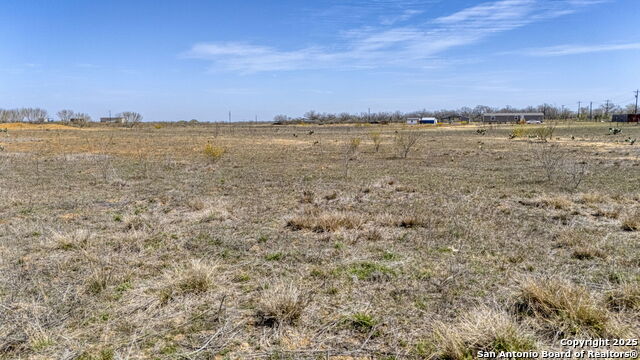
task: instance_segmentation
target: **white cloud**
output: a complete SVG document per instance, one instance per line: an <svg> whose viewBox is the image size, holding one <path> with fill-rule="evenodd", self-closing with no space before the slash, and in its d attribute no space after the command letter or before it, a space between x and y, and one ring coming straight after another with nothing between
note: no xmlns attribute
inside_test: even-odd
<svg viewBox="0 0 640 360"><path fill-rule="evenodd" d="M582 54L604 52L628 50L640 50L640 42L634 42L636 43L614 44L600 44L582 45L568 44L549 47L529 49L521 52L526 55L544 57L551 56L556 56L577 55Z"/></svg>
<svg viewBox="0 0 640 360"><path fill-rule="evenodd" d="M213 62L213 69L234 71L243 73L330 68L339 70L391 66L420 67L431 66L435 56L453 48L474 44L494 34L511 30L537 22L573 13L582 7L602 2L602 0L500 0L488 2L461 10L452 14L434 19L423 19L419 22L413 20L411 26L388 27L369 27L350 30L339 36L332 48L317 46L291 50L280 50L273 47L236 42L218 43L202 43L194 45L185 55L191 58L209 60ZM405 8L400 14L388 17L385 21L391 25L418 16L420 12Z"/></svg>

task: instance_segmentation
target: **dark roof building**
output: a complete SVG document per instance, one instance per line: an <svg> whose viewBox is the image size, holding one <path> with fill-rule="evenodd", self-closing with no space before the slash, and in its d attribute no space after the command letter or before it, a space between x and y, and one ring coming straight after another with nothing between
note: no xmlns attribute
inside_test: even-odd
<svg viewBox="0 0 640 360"><path fill-rule="evenodd" d="M124 123L126 122L124 117L101 117L100 120L101 123Z"/></svg>
<svg viewBox="0 0 640 360"><path fill-rule="evenodd" d="M640 114L616 114L612 116L612 122L640 122Z"/></svg>
<svg viewBox="0 0 640 360"><path fill-rule="evenodd" d="M544 121L544 113L522 113L487 113L483 114L482 119L483 122L496 123L518 123L528 121Z"/></svg>

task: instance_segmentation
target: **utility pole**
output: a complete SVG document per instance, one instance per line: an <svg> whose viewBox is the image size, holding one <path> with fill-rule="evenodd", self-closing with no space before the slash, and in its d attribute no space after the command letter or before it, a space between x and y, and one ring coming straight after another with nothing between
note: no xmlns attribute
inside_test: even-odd
<svg viewBox="0 0 640 360"><path fill-rule="evenodd" d="M635 107L634 114L637 114L638 112L638 102L639 90L636 90L635 93Z"/></svg>
<svg viewBox="0 0 640 360"><path fill-rule="evenodd" d="M368 109L368 122L370 123L371 121L371 117L370 106Z"/></svg>
<svg viewBox="0 0 640 360"><path fill-rule="evenodd" d="M581 101L579 101L578 104L577 118L579 119L581 114Z"/></svg>
<svg viewBox="0 0 640 360"><path fill-rule="evenodd" d="M593 103L591 100L589 107L589 118L591 122L592 119L592 107Z"/></svg>
<svg viewBox="0 0 640 360"><path fill-rule="evenodd" d="M228 116L228 122L231 123L231 111L229 111Z"/></svg>

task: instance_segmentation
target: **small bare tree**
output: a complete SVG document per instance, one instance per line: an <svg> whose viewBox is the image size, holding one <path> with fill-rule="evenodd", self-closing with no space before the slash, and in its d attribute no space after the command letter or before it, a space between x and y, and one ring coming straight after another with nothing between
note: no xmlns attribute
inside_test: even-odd
<svg viewBox="0 0 640 360"><path fill-rule="evenodd" d="M537 143L538 148L534 152L539 166L544 172L546 181L550 183L555 183L567 190L572 192L577 189L587 176L588 162L584 159L571 159L561 150L557 144Z"/></svg>
<svg viewBox="0 0 640 360"><path fill-rule="evenodd" d="M345 149L344 156L344 176L346 177L348 176L349 168L349 162L353 159L355 155L357 155L358 148L361 142L361 138L355 137L349 140Z"/></svg>
<svg viewBox="0 0 640 360"><path fill-rule="evenodd" d="M84 113L75 113L72 119L79 125L81 126L85 126L89 121L90 123L92 119L91 118L88 114Z"/></svg>
<svg viewBox="0 0 640 360"><path fill-rule="evenodd" d="M39 108L26 108L24 109L23 110L25 119L29 122L44 122L48 115L47 111L43 109Z"/></svg>
<svg viewBox="0 0 640 360"><path fill-rule="evenodd" d="M142 121L143 117L140 113L127 111L123 112L118 115L119 116L125 119L125 121L128 125L132 127L136 125Z"/></svg>
<svg viewBox="0 0 640 360"><path fill-rule="evenodd" d="M372 141L374 145L375 152L378 152L381 144L382 143L382 139L381 132L377 131L374 131L369 133L369 136Z"/></svg>
<svg viewBox="0 0 640 360"><path fill-rule="evenodd" d="M72 118L74 118L75 113L71 110L65 109L57 112L57 115L61 122L67 123L70 122Z"/></svg>
<svg viewBox="0 0 640 360"><path fill-rule="evenodd" d="M400 132L397 132L395 138L395 144L402 158L407 158L408 154L411 150L417 143L419 141L421 134L417 131L404 131Z"/></svg>

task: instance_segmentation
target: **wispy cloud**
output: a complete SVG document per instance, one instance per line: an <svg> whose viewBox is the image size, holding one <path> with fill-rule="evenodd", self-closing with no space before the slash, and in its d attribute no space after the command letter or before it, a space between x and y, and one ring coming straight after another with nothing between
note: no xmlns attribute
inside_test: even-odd
<svg viewBox="0 0 640 360"><path fill-rule="evenodd" d="M281 50L273 47L236 42L214 43L201 43L194 45L184 56L191 58L213 61L213 69L234 71L243 73L328 68L342 70L346 69L373 68L389 66L418 67L432 66L436 56L450 49L473 44L481 41L492 35L522 27L537 22L573 13L584 7L599 3L604 0L498 0L484 3L464 9L454 13L433 19L412 20L410 25L402 22L422 14L419 10L405 8L399 13L389 15L379 26L354 29L337 34L337 39L331 48L320 46L314 46L292 50Z"/></svg>
<svg viewBox="0 0 640 360"><path fill-rule="evenodd" d="M613 44L598 44L584 45L568 44L549 47L528 49L520 53L526 55L543 57L575 55L592 53L605 52L629 50L640 50L640 42L633 42L635 43Z"/></svg>
<svg viewBox="0 0 640 360"><path fill-rule="evenodd" d="M380 22L383 25L395 25L393 24L404 22L424 12L423 11L414 9L406 9L401 14L395 15L382 16Z"/></svg>

